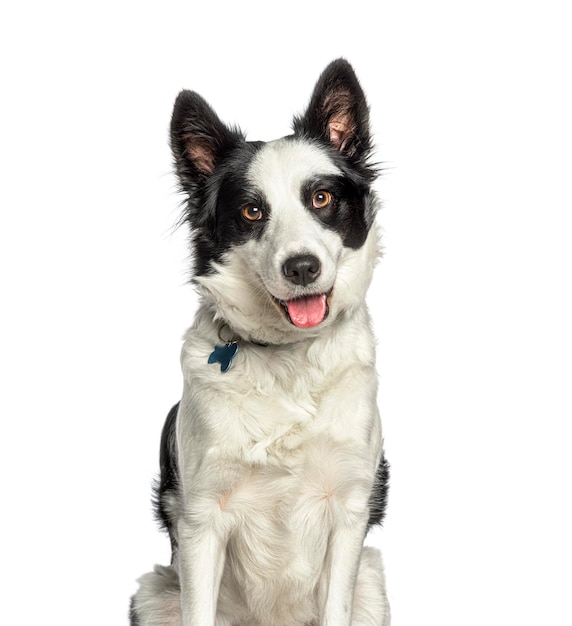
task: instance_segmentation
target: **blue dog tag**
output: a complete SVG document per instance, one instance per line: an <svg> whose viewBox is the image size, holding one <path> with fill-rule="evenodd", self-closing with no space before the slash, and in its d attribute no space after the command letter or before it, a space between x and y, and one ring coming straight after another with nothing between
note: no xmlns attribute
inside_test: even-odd
<svg viewBox="0 0 572 626"><path fill-rule="evenodd" d="M214 350L209 357L208 362L210 364L219 362L221 365L221 370L224 374L231 368L233 359L237 354L239 347L237 342L232 342L221 346L215 346Z"/></svg>

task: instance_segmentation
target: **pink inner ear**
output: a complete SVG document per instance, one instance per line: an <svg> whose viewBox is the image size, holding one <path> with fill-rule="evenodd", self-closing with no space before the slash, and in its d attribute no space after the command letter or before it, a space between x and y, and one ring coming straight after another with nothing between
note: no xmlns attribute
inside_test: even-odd
<svg viewBox="0 0 572 626"><path fill-rule="evenodd" d="M338 149L342 149L343 144L349 133L348 125L345 122L333 119L329 123L329 134L331 143Z"/></svg>
<svg viewBox="0 0 572 626"><path fill-rule="evenodd" d="M213 148L208 142L196 138L190 135L184 137L186 144L185 156L189 159L198 170L204 174L209 175L213 173L215 166Z"/></svg>
<svg viewBox="0 0 572 626"><path fill-rule="evenodd" d="M354 109L354 100L351 93L344 89L337 89L326 96L323 106L324 113L328 116L327 123L327 127L329 134L329 139L333 147L341 152L345 151L351 145L351 141L356 131L356 123L353 111Z"/></svg>

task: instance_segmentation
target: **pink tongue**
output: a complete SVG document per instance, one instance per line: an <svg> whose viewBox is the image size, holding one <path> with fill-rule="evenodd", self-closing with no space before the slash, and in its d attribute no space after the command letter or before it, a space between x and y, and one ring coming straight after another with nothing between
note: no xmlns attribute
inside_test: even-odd
<svg viewBox="0 0 572 626"><path fill-rule="evenodd" d="M324 320L326 313L326 296L322 294L317 296L309 296L287 301L288 313L293 324L301 328L310 328L318 325Z"/></svg>

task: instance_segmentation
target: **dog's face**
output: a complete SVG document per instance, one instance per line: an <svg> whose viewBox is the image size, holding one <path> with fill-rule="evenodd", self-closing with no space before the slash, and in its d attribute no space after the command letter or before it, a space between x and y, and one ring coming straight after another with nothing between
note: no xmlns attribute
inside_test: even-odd
<svg viewBox="0 0 572 626"><path fill-rule="evenodd" d="M178 97L172 119L171 142L181 186L188 199L185 216L192 228L195 259L195 281L216 317L228 324L234 333L244 339L273 343L291 342L319 332L362 303L377 255L377 238L372 228L377 203L370 186L376 174L368 164L370 141L367 103L351 67L343 60L332 63L319 79L306 114L294 120L294 134L272 142L247 142L238 130L226 127L200 95L185 90Z"/></svg>

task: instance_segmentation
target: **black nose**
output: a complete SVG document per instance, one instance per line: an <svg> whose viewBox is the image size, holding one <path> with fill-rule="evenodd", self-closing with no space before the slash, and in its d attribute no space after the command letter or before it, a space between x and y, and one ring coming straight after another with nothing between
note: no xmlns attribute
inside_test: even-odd
<svg viewBox="0 0 572 626"><path fill-rule="evenodd" d="M283 272L286 279L294 284L305 286L315 281L319 277L321 270L320 260L311 255L302 255L300 256L292 257L285 262L283 266Z"/></svg>

